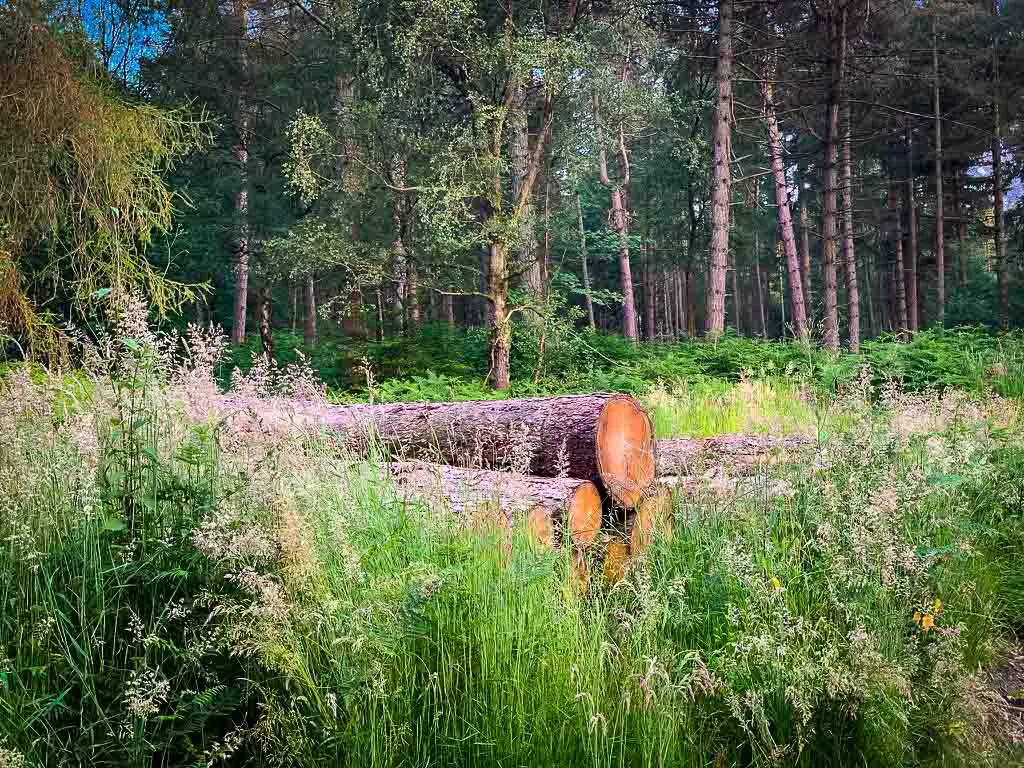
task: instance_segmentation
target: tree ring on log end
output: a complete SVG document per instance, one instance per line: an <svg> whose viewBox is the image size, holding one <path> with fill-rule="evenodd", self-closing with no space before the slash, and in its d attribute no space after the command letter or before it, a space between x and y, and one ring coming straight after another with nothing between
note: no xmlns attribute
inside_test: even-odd
<svg viewBox="0 0 1024 768"><path fill-rule="evenodd" d="M566 527L574 544L583 547L589 547L595 540L600 530L602 505L600 494L596 486L590 482L584 482L573 492L567 511Z"/></svg>
<svg viewBox="0 0 1024 768"><path fill-rule="evenodd" d="M610 399L603 408L598 422L597 439L597 464L600 477L607 493L622 507L630 509L638 504L655 477L655 464L653 427L649 417L637 401L629 397Z"/></svg>

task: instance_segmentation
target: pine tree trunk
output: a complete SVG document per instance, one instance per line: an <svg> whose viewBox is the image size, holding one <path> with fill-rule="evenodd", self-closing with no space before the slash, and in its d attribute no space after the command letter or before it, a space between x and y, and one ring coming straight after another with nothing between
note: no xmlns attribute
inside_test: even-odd
<svg viewBox="0 0 1024 768"><path fill-rule="evenodd" d="M800 228L801 232L800 251L800 256L802 267L802 283L808 326L808 338L810 334L810 326L814 321L810 243L810 222L806 196L808 192L801 185L800 192Z"/></svg>
<svg viewBox="0 0 1024 768"><path fill-rule="evenodd" d="M839 114L845 66L845 24L846 16L845 9L840 12L840 19L831 18L829 22L830 87L827 111L827 125L825 145L823 193L822 202L822 240L824 295L823 342L826 349L837 351L839 347L836 262L839 230L837 212L838 169L840 134Z"/></svg>
<svg viewBox="0 0 1024 768"><path fill-rule="evenodd" d="M305 311L303 327L304 333L304 343L307 347L311 347L315 345L317 341L317 315L316 292L316 281L314 273L310 273L305 277L304 284L304 299Z"/></svg>
<svg viewBox="0 0 1024 768"><path fill-rule="evenodd" d="M445 318L449 326L454 327L456 322L454 304L454 297L450 294L446 294L443 299Z"/></svg>
<svg viewBox="0 0 1024 768"><path fill-rule="evenodd" d="M577 189L576 200L578 227L580 242L580 252L584 292L584 300L587 317L588 325L592 331L596 328L588 264L586 234L579 191Z"/></svg>
<svg viewBox="0 0 1024 768"><path fill-rule="evenodd" d="M761 331L761 337L767 339L767 325L765 299L762 283L760 263L760 233L755 231L754 255L756 288L758 303L758 308ZM792 224L790 220L790 228L792 233ZM794 256L795 254L795 241L794 243ZM796 290L792 293L796 296ZM797 274L799 270L797 266Z"/></svg>
<svg viewBox="0 0 1024 768"><path fill-rule="evenodd" d="M894 281L897 319L900 331L906 331L908 327L908 316L905 285L904 281L905 269L903 249L903 237L900 213L896 188L892 185L889 192L889 203L891 214L891 228L894 247L896 277Z"/></svg>
<svg viewBox="0 0 1024 768"><path fill-rule="evenodd" d="M994 218L994 253L997 273L999 326L1004 331L1009 330L1009 272L1006 256L1004 222L1004 206L1002 160L1002 131L999 98L999 58L997 38L993 46L993 76L996 92L992 103L993 119L993 136L991 142L991 152L993 160L992 182L993 186ZM998 3L995 10L998 14Z"/></svg>
<svg viewBox="0 0 1024 768"><path fill-rule="evenodd" d="M915 196L915 186L913 156L912 129L908 118L906 126L907 178L907 204L908 246L905 283L908 311L908 324L912 333L917 332L920 327L919 315L918 278L918 220Z"/></svg>
<svg viewBox="0 0 1024 768"><path fill-rule="evenodd" d="M848 312L848 336L849 350L855 354L859 352L860 344L860 303L857 279L853 224L853 198L851 146L851 120L850 107L848 102L845 107L845 132L843 144L843 253L846 277Z"/></svg>
<svg viewBox="0 0 1024 768"><path fill-rule="evenodd" d="M771 80L766 80L763 86L764 104L772 171L774 182L777 217L783 245L783 250L788 274L793 325L798 338L805 341L808 337L807 318L799 260L790 207L784 168L782 143L772 93ZM761 301L762 319L762 330L766 327L763 319L764 307L762 297ZM805 208L802 200L803 194L801 190L801 216L805 215ZM805 229L803 236L806 241L807 234ZM760 281L758 277L758 286L760 292Z"/></svg>
<svg viewBox="0 0 1024 768"><path fill-rule="evenodd" d="M405 333L407 316L406 298L408 291L408 261L406 256L405 237L404 193L396 190L392 192L392 221L394 230L392 244L392 270L395 279L392 312L400 333ZM405 167L404 158L396 152L392 157L391 166L391 185L397 188L405 187Z"/></svg>
<svg viewBox="0 0 1024 768"><path fill-rule="evenodd" d="M945 313L945 251L943 175L942 118L941 113L938 52L935 19L933 15L932 22L933 97L934 101L935 140L935 178L936 200L935 235L937 324L941 329L944 325Z"/></svg>
<svg viewBox="0 0 1024 768"><path fill-rule="evenodd" d="M734 317L734 324L737 335L742 335L739 286L738 273L738 269L736 263L735 253L732 259L732 264L731 268L732 278L733 309Z"/></svg>
<svg viewBox="0 0 1024 768"><path fill-rule="evenodd" d="M644 297L645 304L644 337L649 341L653 341L656 337L657 295L657 290L650 243L648 243L645 250Z"/></svg>
<svg viewBox="0 0 1024 768"><path fill-rule="evenodd" d="M711 341L721 336L725 328L725 296L728 261L730 210L730 182L732 103L732 65L733 47L732 32L733 0L719 0L718 58L717 63L717 95L713 118L713 156L711 202L711 230L709 256L705 334Z"/></svg>
<svg viewBox="0 0 1024 768"><path fill-rule="evenodd" d="M238 37L238 61L243 80L239 87L236 119L238 130L238 140L232 150L240 174L239 185L234 197L235 233L233 247L233 264L235 276L235 286L231 340L235 343L245 343L246 333L250 256L249 239L249 144L252 132L251 119L251 106L248 100L248 0L234 0L233 7Z"/></svg>

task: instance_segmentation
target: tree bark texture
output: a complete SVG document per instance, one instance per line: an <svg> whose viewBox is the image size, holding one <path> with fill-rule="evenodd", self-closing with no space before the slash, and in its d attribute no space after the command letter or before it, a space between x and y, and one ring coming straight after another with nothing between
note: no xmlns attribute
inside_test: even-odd
<svg viewBox="0 0 1024 768"><path fill-rule="evenodd" d="M719 7L718 53L716 76L717 93L713 119L713 155L711 201L711 224L705 328L705 335L712 340L720 337L725 331L725 299L730 219L732 96L732 68L733 46L732 32L733 0L720 0Z"/></svg>
<svg viewBox="0 0 1024 768"><path fill-rule="evenodd" d="M777 215L789 282L793 326L798 338L806 340L808 336L807 314L804 299L803 283L800 272L800 265L791 213L783 159L783 148L773 99L771 80L766 80L764 84L764 104L772 171L774 181ZM802 235L806 241L807 234L805 230ZM802 215L805 209L801 201ZM765 325L762 316L762 328Z"/></svg>
<svg viewBox="0 0 1024 768"><path fill-rule="evenodd" d="M588 480L531 476L499 471L458 467L414 461L386 464L381 468L403 496L434 508L442 505L474 526L508 528L524 524L534 542L551 546L571 542L577 546L588 547L595 541L601 526L602 501L596 486Z"/></svg>
<svg viewBox="0 0 1024 768"><path fill-rule="evenodd" d="M802 285L804 293L805 309L807 315L808 329L809 336L810 326L814 321L810 244L810 220L806 198L808 191L801 186L799 193L801 239L800 244L800 255L802 267Z"/></svg>
<svg viewBox="0 0 1024 768"><path fill-rule="evenodd" d="M1009 271L1006 257L1002 157L1003 152L1000 108L998 91L999 85L999 73L998 48L994 45L993 58L993 73L997 93L992 103L993 119L993 136L991 142L991 151L993 162L992 180L993 188L994 220L994 253L997 276L999 326L1004 331L1009 330Z"/></svg>
<svg viewBox="0 0 1024 768"><path fill-rule="evenodd" d="M890 186L889 197L889 202L891 222L891 235L895 257L895 278L894 283L897 320L901 331L906 331L908 327L908 317L906 295L904 280L905 271L901 217L895 186Z"/></svg>
<svg viewBox="0 0 1024 768"><path fill-rule="evenodd" d="M263 350L268 360L273 359L273 347L271 295L269 286L263 284L259 291L259 332Z"/></svg>
<svg viewBox="0 0 1024 768"><path fill-rule="evenodd" d="M729 468L735 472L748 473L761 466L798 455L816 443L807 436L778 437L763 435L748 435L738 434L718 436L704 439L679 438L663 439L656 442L655 451L658 476L690 474L696 469L711 466Z"/></svg>
<svg viewBox="0 0 1024 768"><path fill-rule="evenodd" d="M604 134L600 116L600 106L599 97L595 92L594 99L594 119L595 117L599 177L602 184L610 190L611 224L618 240L618 255L621 285L623 296L623 334L629 341L637 341L639 338L630 260L628 214L626 210L624 197L630 183L628 154L625 146L622 125L619 126L616 151L620 168L619 184L613 184L610 178L606 151L604 145ZM624 65L623 78L626 74Z"/></svg>
<svg viewBox="0 0 1024 768"><path fill-rule="evenodd" d="M915 196L912 129L908 118L906 126L907 180L907 212L908 236L908 248L906 269L905 288L908 311L908 323L912 333L919 330L918 263L919 254L918 245L918 220Z"/></svg>
<svg viewBox="0 0 1024 768"><path fill-rule="evenodd" d="M227 410L242 414L251 411L267 429L297 428L326 430L340 435L342 445L362 454L377 446L397 458L412 458L463 466L505 470L547 477L573 477L594 480L612 500L626 508L633 508L654 478L654 443L652 421L637 400L624 395L600 394L592 395L444 403L401 403L381 405L334 405L290 402L282 404L225 398L222 404Z"/></svg>
<svg viewBox="0 0 1024 768"><path fill-rule="evenodd" d="M579 191L577 190L576 197L577 217L580 242L580 253L584 293L584 302L587 316L588 326L592 331L596 328L588 265L586 234Z"/></svg>
<svg viewBox="0 0 1024 768"><path fill-rule="evenodd" d="M850 107L848 102L845 107L845 130L843 144L843 193L842 197L843 219L843 258L845 269L848 311L848 343L850 352L857 354L860 348L860 302L857 278L853 223L853 192L851 146L851 118Z"/></svg>
<svg viewBox="0 0 1024 768"><path fill-rule="evenodd" d="M944 325L945 309L945 250L943 176L942 120L940 96L939 65L935 20L933 16L932 25L933 91L935 134L935 177L936 199L935 237L936 277L936 320L940 328Z"/></svg>
<svg viewBox="0 0 1024 768"><path fill-rule="evenodd" d="M840 128L839 114L845 68L845 8L836 19L834 15L829 21L829 56L830 84L827 111L822 207L822 252L824 292L823 345L834 352L839 349L839 340L836 262L839 230L837 216L838 162L839 158Z"/></svg>
<svg viewBox="0 0 1024 768"><path fill-rule="evenodd" d="M517 244L518 268L521 272L524 287L532 296L543 297L545 286L541 259L537 246L536 222L532 190L526 194L526 199L518 216L518 240ZM513 197L519 198L528 179L530 154L528 126L529 108L529 92L520 84L513 104L509 147Z"/></svg>
<svg viewBox="0 0 1024 768"><path fill-rule="evenodd" d="M249 83L248 50L248 0L234 0L233 7L238 36L238 62L243 82L239 85L235 119L238 130L238 140L232 149L240 175L239 184L234 197L235 232L233 246L233 264L235 276L235 286L231 340L235 343L243 343L246 338L246 329L250 259L249 236L249 144L252 132L251 119L251 107L248 97Z"/></svg>

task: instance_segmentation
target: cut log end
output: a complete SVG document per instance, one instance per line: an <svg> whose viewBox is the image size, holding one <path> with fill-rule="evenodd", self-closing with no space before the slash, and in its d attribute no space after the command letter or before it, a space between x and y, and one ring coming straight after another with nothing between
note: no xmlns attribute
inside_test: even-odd
<svg viewBox="0 0 1024 768"><path fill-rule="evenodd" d="M629 397L611 398L603 407L598 423L597 446L597 461L599 474L606 491L616 503L627 509L634 508L641 500L645 491L654 479L655 467L653 426L649 417L637 401Z"/></svg>
<svg viewBox="0 0 1024 768"><path fill-rule="evenodd" d="M602 501L598 489L593 483L588 482L580 485L573 494L567 510L567 527L573 541L577 546L588 547L593 544L600 530L601 522Z"/></svg>
<svg viewBox="0 0 1024 768"><path fill-rule="evenodd" d="M655 535L670 536L673 528L673 502L671 489L660 484L647 491L635 510L629 529L629 542L631 555L637 555L649 546Z"/></svg>
<svg viewBox="0 0 1024 768"><path fill-rule="evenodd" d="M624 578L629 556L629 550L626 542L616 539L608 542L603 565L603 573L605 585L612 588Z"/></svg>

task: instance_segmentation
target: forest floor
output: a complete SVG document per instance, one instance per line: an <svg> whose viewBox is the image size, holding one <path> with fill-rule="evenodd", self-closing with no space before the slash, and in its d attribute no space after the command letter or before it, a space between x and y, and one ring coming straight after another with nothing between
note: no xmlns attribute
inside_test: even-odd
<svg viewBox="0 0 1024 768"><path fill-rule="evenodd" d="M750 467L711 463L690 469L706 477L743 476L745 485L675 496L673 535L660 537L612 583L601 578L600 552L582 588L569 553L537 548L517 529L510 548L446 509L407 503L371 468L386 457L353 458L321 434L284 434L225 421L216 412L217 387L209 369L155 370L149 359L121 360L116 375L56 379L9 370L0 392L0 723L0 765L268 764L606 766L1019 765L1023 760L1024 663L1017 635L1024 626L1024 418L1010 380L1002 394L991 386L990 360L976 360L978 387L912 388L866 369L826 385L822 374L778 376L739 366L737 376L663 378L638 392L661 438L746 434L803 435L813 440L808 452ZM288 391L304 396L324 391L307 370L280 368L236 375L236 386L261 391L286 409ZM439 399L453 382L424 373L371 384L378 396L415 386ZM960 367L933 363L918 376L967 378ZM735 348L747 361L764 350Z"/></svg>

